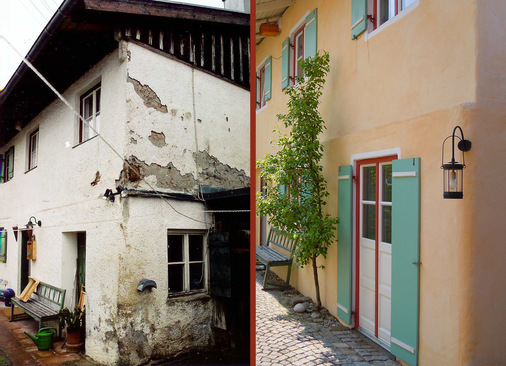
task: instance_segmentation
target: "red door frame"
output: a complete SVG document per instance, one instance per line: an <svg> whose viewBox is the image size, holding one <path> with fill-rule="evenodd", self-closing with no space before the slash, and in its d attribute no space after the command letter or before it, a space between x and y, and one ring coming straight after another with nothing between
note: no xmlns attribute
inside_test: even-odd
<svg viewBox="0 0 506 366"><path fill-rule="evenodd" d="M356 161L356 224L355 247L356 251L355 262L355 300L355 310L354 314L355 320L355 328L359 328L359 314L360 308L359 304L360 270L360 224L361 178L360 180L361 168L364 165L376 164L376 194L375 198L376 202L375 223L375 337L378 338L378 280L379 242L379 232L378 228L379 224L379 164L392 161L398 159L397 155L384 156L386 157L373 158Z"/></svg>

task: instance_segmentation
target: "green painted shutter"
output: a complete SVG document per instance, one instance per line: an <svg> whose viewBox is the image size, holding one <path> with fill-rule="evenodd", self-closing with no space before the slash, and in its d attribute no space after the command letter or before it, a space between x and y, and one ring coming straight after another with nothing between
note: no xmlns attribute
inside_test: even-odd
<svg viewBox="0 0 506 366"><path fill-rule="evenodd" d="M315 9L306 17L304 35L304 58L307 58L315 56L317 52L317 9Z"/></svg>
<svg viewBox="0 0 506 366"><path fill-rule="evenodd" d="M264 91L265 99L266 101L271 99L271 93L272 63L272 58L273 57L269 56L265 64L265 78L264 83L265 81L265 87Z"/></svg>
<svg viewBox="0 0 506 366"><path fill-rule="evenodd" d="M339 167L338 176L338 216L340 220L338 227L338 265L337 282L338 286L337 293L337 315L346 322L351 325L352 317L352 243L353 223L352 210L353 174L352 165Z"/></svg>
<svg viewBox="0 0 506 366"><path fill-rule="evenodd" d="M6 258L7 238L7 233L3 228L1 229L0 230L0 263L6 263Z"/></svg>
<svg viewBox="0 0 506 366"><path fill-rule="evenodd" d="M289 80L290 60L290 41L288 37L282 44L282 79L281 84L282 90L286 88L289 84Z"/></svg>
<svg viewBox="0 0 506 366"><path fill-rule="evenodd" d="M352 5L351 28L351 38L356 39L358 35L365 31L367 27L367 0L352 0Z"/></svg>
<svg viewBox="0 0 506 366"><path fill-rule="evenodd" d="M418 346L419 300L419 264L420 260L419 251L420 225L420 158L394 160L392 164L392 257L392 293L391 316L391 352L399 358L413 366L417 366Z"/></svg>
<svg viewBox="0 0 506 366"><path fill-rule="evenodd" d="M282 184L278 186L280 194L283 195L285 195L287 192L287 188L285 184Z"/></svg>
<svg viewBox="0 0 506 366"><path fill-rule="evenodd" d="M4 158L3 154L0 154L0 183L2 183L4 182L5 174L5 169Z"/></svg>

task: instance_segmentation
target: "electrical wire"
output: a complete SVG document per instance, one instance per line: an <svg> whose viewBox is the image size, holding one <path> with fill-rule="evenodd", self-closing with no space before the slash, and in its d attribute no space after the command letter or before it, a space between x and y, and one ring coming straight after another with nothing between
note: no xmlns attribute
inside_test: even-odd
<svg viewBox="0 0 506 366"><path fill-rule="evenodd" d="M0 39L3 39L15 52L30 69L45 83L68 108L72 111L75 116L92 130L122 161L122 162L128 166L128 168L134 170L132 165L125 159L121 155L111 144L76 111L73 107L33 65L30 61L29 61L13 46L9 40L4 37L5 36L0 35ZM178 214L191 220L196 222L203 223L207 225L207 221L203 221L189 216L177 210L167 199L157 192L155 188L146 180L144 181L148 186L151 189Z"/></svg>

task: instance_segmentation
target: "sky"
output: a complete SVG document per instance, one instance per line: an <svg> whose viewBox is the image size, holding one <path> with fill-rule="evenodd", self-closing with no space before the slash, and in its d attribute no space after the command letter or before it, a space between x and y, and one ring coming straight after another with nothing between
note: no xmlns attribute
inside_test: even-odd
<svg viewBox="0 0 506 366"><path fill-rule="evenodd" d="M21 62L20 58L2 38L6 38L22 55L26 55L35 41L58 7L62 2L62 0L0 0L0 90L3 89ZM179 0L174 2L221 8L225 7L222 0Z"/></svg>

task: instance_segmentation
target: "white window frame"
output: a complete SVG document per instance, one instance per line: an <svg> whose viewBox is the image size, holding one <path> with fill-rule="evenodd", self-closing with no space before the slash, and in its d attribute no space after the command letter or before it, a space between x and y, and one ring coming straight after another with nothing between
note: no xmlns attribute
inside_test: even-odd
<svg viewBox="0 0 506 366"><path fill-rule="evenodd" d="M418 6L420 0L368 0L367 8L368 10L368 27L366 39L370 38L391 24L397 21ZM389 12L389 18L381 23L380 22L379 15L385 6L389 6L391 8ZM397 4L397 10L395 10L395 4Z"/></svg>
<svg viewBox="0 0 506 366"><path fill-rule="evenodd" d="M175 297L192 294L206 292L208 291L209 265L207 239L207 232L195 230L196 231L188 230L169 230L167 232L167 273L169 277L169 266L174 265L183 265L183 291L173 292L168 287L168 297ZM183 260L179 262L168 262L168 251L169 250L168 241L170 235L183 235ZM189 261L189 237L192 235L197 235L202 237L203 251L203 256L202 261ZM190 290L190 263L203 263L203 288L194 290Z"/></svg>
<svg viewBox="0 0 506 366"><path fill-rule="evenodd" d="M97 135L100 131L100 113L102 104L100 100L101 96L101 83L99 82L89 89L84 93L82 93L79 99L80 107L80 115L84 120L79 119L78 124L78 142L79 144L89 140ZM89 116L85 116L85 102L91 98L91 113ZM83 120L90 124L88 126ZM96 132L96 133L91 129L92 127Z"/></svg>
<svg viewBox="0 0 506 366"><path fill-rule="evenodd" d="M6 182L12 180L14 176L14 154L15 150L14 146L12 146L5 152L4 159L5 159L4 166L4 182ZM12 175L10 177L9 174L9 168L11 164L9 164L9 156L12 155Z"/></svg>
<svg viewBox="0 0 506 366"><path fill-rule="evenodd" d="M37 167L38 163L38 159L39 141L40 143L39 134L39 129L37 128L28 135L28 140L27 147L28 145L27 156L27 172Z"/></svg>

